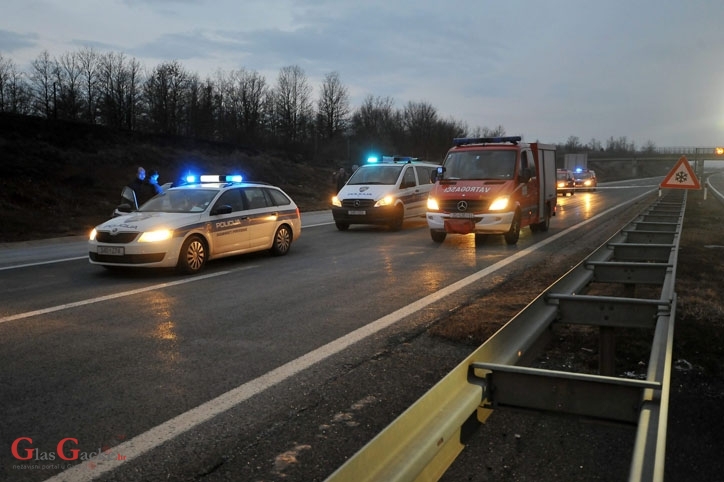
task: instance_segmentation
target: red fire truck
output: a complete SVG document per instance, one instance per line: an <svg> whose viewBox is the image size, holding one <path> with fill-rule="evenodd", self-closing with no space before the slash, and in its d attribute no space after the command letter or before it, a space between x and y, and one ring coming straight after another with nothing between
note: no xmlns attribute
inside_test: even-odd
<svg viewBox="0 0 724 482"><path fill-rule="evenodd" d="M435 184L428 198L426 217L432 240L439 243L444 241L448 233L465 234L475 233L477 241L479 235L503 234L507 244L517 244L521 228L530 226L531 231L548 231L551 216L555 215L557 202L556 183L555 146L537 143L523 143L521 137L511 137L481 138L456 138L443 163L433 174Z"/></svg>

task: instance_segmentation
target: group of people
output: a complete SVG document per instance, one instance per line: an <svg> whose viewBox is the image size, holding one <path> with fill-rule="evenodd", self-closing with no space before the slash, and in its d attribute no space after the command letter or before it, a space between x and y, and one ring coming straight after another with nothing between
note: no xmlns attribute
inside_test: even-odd
<svg viewBox="0 0 724 482"><path fill-rule="evenodd" d="M147 175L146 170L142 167L138 167L136 176L128 185L135 193L138 206L140 206L154 196L163 192L163 190L158 183L159 174L157 170L151 170Z"/></svg>

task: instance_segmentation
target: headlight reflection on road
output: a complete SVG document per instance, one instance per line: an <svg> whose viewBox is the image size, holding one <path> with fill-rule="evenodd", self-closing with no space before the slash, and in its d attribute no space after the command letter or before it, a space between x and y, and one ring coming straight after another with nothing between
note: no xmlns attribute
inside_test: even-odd
<svg viewBox="0 0 724 482"><path fill-rule="evenodd" d="M157 354L159 361L166 365L175 365L180 358L178 346L178 336L176 323L173 321L172 310L174 300L165 294L157 292L149 292L148 297L147 304L150 308L153 325L153 330L150 335L158 341L158 350Z"/></svg>

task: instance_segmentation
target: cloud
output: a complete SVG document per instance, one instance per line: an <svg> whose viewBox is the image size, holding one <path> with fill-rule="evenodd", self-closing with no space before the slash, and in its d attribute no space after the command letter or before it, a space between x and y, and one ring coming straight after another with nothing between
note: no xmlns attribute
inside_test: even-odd
<svg viewBox="0 0 724 482"><path fill-rule="evenodd" d="M39 36L34 33L29 33L21 34L14 32L0 29L0 52L12 53L18 50L35 47L39 47L38 42Z"/></svg>

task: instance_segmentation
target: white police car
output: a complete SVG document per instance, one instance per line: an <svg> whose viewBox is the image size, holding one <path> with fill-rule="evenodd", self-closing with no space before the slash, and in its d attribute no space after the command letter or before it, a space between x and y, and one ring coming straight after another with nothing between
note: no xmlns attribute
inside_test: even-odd
<svg viewBox="0 0 724 482"><path fill-rule="evenodd" d="M214 176L200 176L200 183L191 179L188 184L170 188L148 201L136 211L109 220L99 225L91 232L89 242L89 263L112 267L177 267L181 272L192 273L200 271L208 260L233 255L269 249L274 256L287 254L292 242L301 235L301 222L299 209L292 199L278 187L262 183L242 182L240 176Z"/></svg>
<svg viewBox="0 0 724 482"><path fill-rule="evenodd" d="M393 230L400 229L405 218L425 216L428 195L432 188L431 173L437 169L438 164L416 160L417 158L385 156L381 162L370 160L355 171L345 185L332 200L332 213L337 228L342 231L347 230L351 224L380 224L389 226Z"/></svg>

